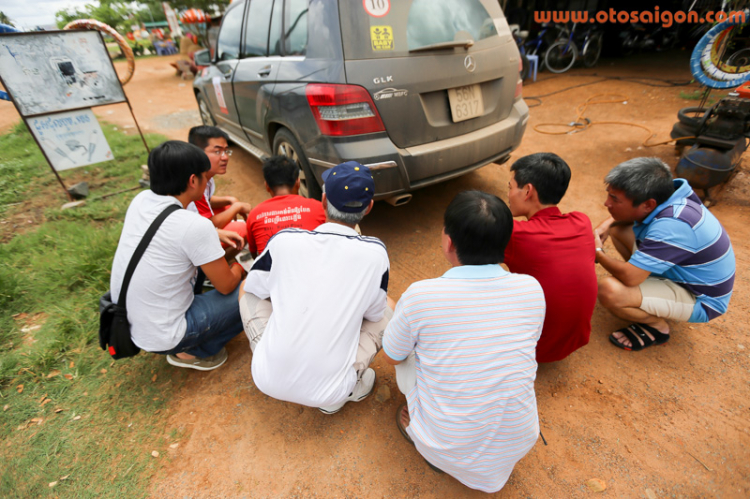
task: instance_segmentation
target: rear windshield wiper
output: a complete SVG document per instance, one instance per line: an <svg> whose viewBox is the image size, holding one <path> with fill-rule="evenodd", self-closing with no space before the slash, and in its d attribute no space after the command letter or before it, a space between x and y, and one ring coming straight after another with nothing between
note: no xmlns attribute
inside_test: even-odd
<svg viewBox="0 0 750 499"><path fill-rule="evenodd" d="M437 50L448 49L458 47L462 47L465 49L467 49L474 45L474 40L469 39L465 40L459 40L446 42L442 42L428 45L421 47L409 50L409 53Z"/></svg>

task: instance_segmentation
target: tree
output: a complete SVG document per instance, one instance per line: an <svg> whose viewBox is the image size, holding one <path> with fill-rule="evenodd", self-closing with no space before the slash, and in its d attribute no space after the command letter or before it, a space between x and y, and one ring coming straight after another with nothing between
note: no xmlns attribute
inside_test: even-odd
<svg viewBox="0 0 750 499"><path fill-rule="evenodd" d="M14 23L12 22L10 18L1 11L0 12L0 24L5 24L10 26L15 27Z"/></svg>
<svg viewBox="0 0 750 499"><path fill-rule="evenodd" d="M67 9L56 12L55 16L58 27L62 28L71 21L79 19L93 19L108 25L119 32L124 29L128 29L126 21L131 14L131 10L127 3L108 0L101 0L96 4L88 4L82 9Z"/></svg>

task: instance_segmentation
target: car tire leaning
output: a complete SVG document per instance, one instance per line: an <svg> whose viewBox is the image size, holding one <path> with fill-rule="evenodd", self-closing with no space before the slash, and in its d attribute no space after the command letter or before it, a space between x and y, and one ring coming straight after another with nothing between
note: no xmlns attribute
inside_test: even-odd
<svg viewBox="0 0 750 499"><path fill-rule="evenodd" d="M273 147L273 154L286 156L296 163L300 169L300 194L305 197L321 200L322 196L322 190L310 167L302 148L292 133L287 128L280 128L274 136Z"/></svg>

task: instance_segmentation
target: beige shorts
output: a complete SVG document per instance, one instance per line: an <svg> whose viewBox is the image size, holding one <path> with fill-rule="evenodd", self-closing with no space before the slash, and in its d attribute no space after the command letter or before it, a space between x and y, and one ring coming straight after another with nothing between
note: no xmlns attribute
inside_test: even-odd
<svg viewBox="0 0 750 499"><path fill-rule="evenodd" d="M656 277L649 277L639 286L642 296L642 302L639 308L656 317L684 322L687 322L692 315L696 300L695 296L681 286L667 279Z"/></svg>

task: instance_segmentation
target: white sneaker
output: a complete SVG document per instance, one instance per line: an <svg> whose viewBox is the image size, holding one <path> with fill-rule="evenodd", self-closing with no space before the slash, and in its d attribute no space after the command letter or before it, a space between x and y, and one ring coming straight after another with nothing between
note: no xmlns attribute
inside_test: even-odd
<svg viewBox="0 0 750 499"><path fill-rule="evenodd" d="M320 407L319 410L325 414L332 414L336 413L348 402L358 402L368 397L372 393L376 377L375 371L369 367L363 374L362 376L355 386L353 391L348 398L333 406L325 407Z"/></svg>

